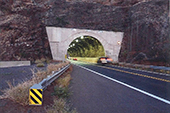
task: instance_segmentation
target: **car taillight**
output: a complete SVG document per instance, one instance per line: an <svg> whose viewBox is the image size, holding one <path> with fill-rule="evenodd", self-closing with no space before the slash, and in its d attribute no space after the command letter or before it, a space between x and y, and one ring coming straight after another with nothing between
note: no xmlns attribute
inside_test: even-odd
<svg viewBox="0 0 170 113"><path fill-rule="evenodd" d="M101 58L100 60L105 60L105 58Z"/></svg>
<svg viewBox="0 0 170 113"><path fill-rule="evenodd" d="M114 61L110 58L107 58L108 61Z"/></svg>

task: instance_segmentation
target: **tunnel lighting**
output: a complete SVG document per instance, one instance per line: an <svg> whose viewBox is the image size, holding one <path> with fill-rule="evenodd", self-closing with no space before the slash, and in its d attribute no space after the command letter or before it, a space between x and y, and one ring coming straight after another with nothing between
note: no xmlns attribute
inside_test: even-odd
<svg viewBox="0 0 170 113"><path fill-rule="evenodd" d="M90 32L92 30L87 30L85 31Z"/></svg>
<svg viewBox="0 0 170 113"><path fill-rule="evenodd" d="M73 31L78 31L75 29L73 29Z"/></svg>
<svg viewBox="0 0 170 113"><path fill-rule="evenodd" d="M75 41L78 42L78 39Z"/></svg>
<svg viewBox="0 0 170 113"><path fill-rule="evenodd" d="M117 45L121 45L121 42L120 41L116 42L119 44Z"/></svg>
<svg viewBox="0 0 170 113"><path fill-rule="evenodd" d="M75 46L75 44L72 45Z"/></svg>
<svg viewBox="0 0 170 113"><path fill-rule="evenodd" d="M84 36L81 36L81 39L84 39Z"/></svg>

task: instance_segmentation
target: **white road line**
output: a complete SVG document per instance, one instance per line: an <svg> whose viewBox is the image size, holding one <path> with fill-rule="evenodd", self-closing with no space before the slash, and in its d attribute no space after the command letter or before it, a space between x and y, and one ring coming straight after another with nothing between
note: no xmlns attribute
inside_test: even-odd
<svg viewBox="0 0 170 113"><path fill-rule="evenodd" d="M134 87L122 82L115 79L111 78L107 76L97 72L90 69L86 68L85 67L74 64L75 65L82 68L91 72L99 75L103 77L118 83L132 89L144 94L156 99L161 101L167 104L170 104L170 101L169 101L157 96L144 91Z"/></svg>

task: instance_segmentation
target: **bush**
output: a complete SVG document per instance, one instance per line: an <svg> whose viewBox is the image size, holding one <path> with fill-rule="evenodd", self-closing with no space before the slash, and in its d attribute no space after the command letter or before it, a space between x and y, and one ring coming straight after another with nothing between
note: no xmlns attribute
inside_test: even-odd
<svg viewBox="0 0 170 113"><path fill-rule="evenodd" d="M38 58L35 62L36 64L41 63L43 62L39 59Z"/></svg>
<svg viewBox="0 0 170 113"><path fill-rule="evenodd" d="M50 74L54 71L58 71L60 67L59 64L55 65L53 64L51 64L47 66L47 73Z"/></svg>
<svg viewBox="0 0 170 113"><path fill-rule="evenodd" d="M54 88L54 92L51 94L57 96L60 98L68 98L69 96L69 92L68 87L61 87L55 86Z"/></svg>
<svg viewBox="0 0 170 113"><path fill-rule="evenodd" d="M46 62L46 59L45 58L41 58L40 61L42 62Z"/></svg>
<svg viewBox="0 0 170 113"><path fill-rule="evenodd" d="M35 66L40 67L44 67L46 65L43 63L39 63Z"/></svg>
<svg viewBox="0 0 170 113"><path fill-rule="evenodd" d="M53 105L46 107L46 112L49 113L77 113L76 110L70 110L70 107L67 105L65 100L60 98L61 99L54 99L53 103L54 101L54 104Z"/></svg>
<svg viewBox="0 0 170 113"><path fill-rule="evenodd" d="M48 76L48 72L46 71L36 70L32 70L33 76L31 80L25 81L21 83L14 87L10 82L7 82L9 86L9 89L7 89L3 91L5 93L1 96L0 97L1 99L6 98L7 98L24 106L28 105L29 103L29 88L35 84L39 83L40 82L45 78ZM68 89L66 88L62 88L56 91L59 91L56 93L61 94L62 94L63 97L67 97L68 95ZM53 66L57 67L59 65L57 64Z"/></svg>
<svg viewBox="0 0 170 113"><path fill-rule="evenodd" d="M17 85L17 86L14 87L11 83L8 82L8 84L10 88L5 90L4 93L5 91L4 98L9 98L9 99L14 101L24 106L28 105L29 103L29 98L28 100L29 96L28 92L29 90L29 89L34 83L30 81L26 81L22 83Z"/></svg>
<svg viewBox="0 0 170 113"><path fill-rule="evenodd" d="M71 75L69 74L66 75L68 76L61 78L60 77L57 81L57 82L60 88L61 87L68 87L69 83L71 79Z"/></svg>

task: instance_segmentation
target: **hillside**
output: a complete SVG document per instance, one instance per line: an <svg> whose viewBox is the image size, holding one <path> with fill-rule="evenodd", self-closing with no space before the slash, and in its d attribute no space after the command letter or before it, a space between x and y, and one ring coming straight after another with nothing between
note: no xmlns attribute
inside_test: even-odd
<svg viewBox="0 0 170 113"><path fill-rule="evenodd" d="M117 31L121 31L125 33L119 58L119 60L124 62L139 63L144 63L143 61L156 64L169 65L170 59L170 51L169 22L169 13L168 0L56 0L58 1L50 0L26 0L22 1L16 0L17 1L9 0L1 0L0 5L0 60L31 60L33 61L38 58L47 57L51 58L51 53L45 29L45 26L51 26L73 28L100 30Z"/></svg>

